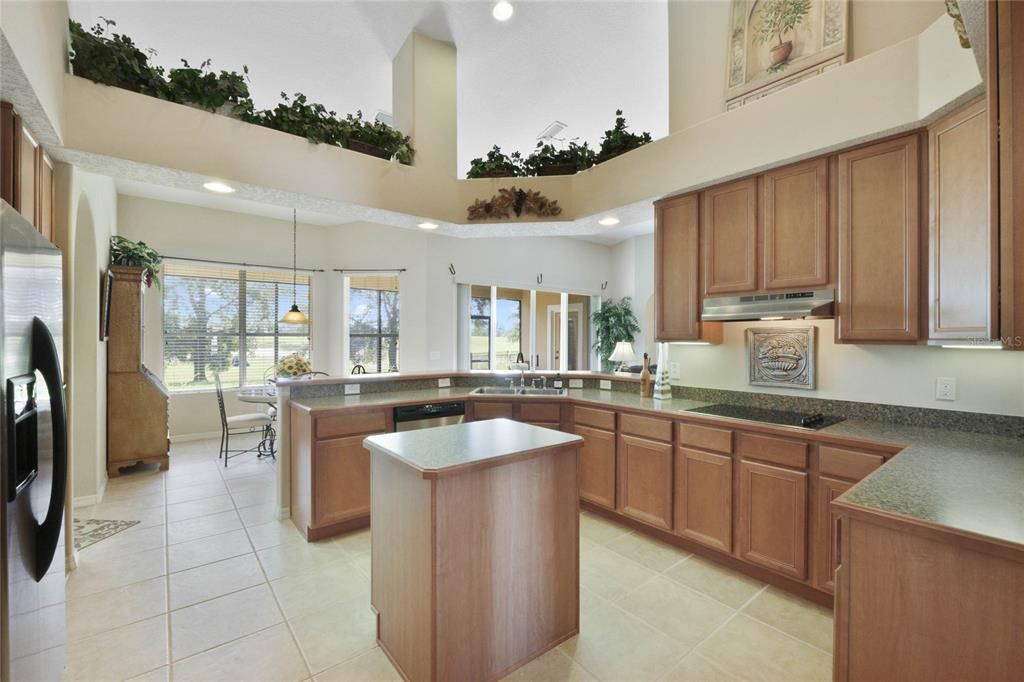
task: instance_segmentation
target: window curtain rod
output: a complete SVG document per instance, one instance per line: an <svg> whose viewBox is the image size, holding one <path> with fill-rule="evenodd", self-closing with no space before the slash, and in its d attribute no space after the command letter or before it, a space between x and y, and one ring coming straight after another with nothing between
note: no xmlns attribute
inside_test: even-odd
<svg viewBox="0 0 1024 682"><path fill-rule="evenodd" d="M182 261L222 265L282 270L291 271L292 267L287 266L269 265L219 260L183 257L171 256L163 256L164 260ZM295 268L299 271L315 273L324 272L324 269L306 268Z"/></svg>
<svg viewBox="0 0 1024 682"><path fill-rule="evenodd" d="M332 272L345 273L401 273L408 270L404 268L345 268L334 268Z"/></svg>

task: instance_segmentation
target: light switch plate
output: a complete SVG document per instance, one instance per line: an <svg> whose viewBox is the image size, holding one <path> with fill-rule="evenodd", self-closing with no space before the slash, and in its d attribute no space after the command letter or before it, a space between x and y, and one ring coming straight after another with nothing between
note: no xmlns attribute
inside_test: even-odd
<svg viewBox="0 0 1024 682"><path fill-rule="evenodd" d="M956 379L951 377L937 377L935 388L935 400L956 401Z"/></svg>
<svg viewBox="0 0 1024 682"><path fill-rule="evenodd" d="M599 381L599 388L602 390L611 390L612 384L610 380L605 380L603 379Z"/></svg>
<svg viewBox="0 0 1024 682"><path fill-rule="evenodd" d="M583 389L583 379L569 379L569 388L578 389Z"/></svg>
<svg viewBox="0 0 1024 682"><path fill-rule="evenodd" d="M349 395L360 394L360 384L344 384L344 394Z"/></svg>
<svg viewBox="0 0 1024 682"><path fill-rule="evenodd" d="M680 364L677 362L669 362L669 379L680 379L681 375Z"/></svg>
<svg viewBox="0 0 1024 682"><path fill-rule="evenodd" d="M438 388L447 388L451 386L451 378L438 378Z"/></svg>

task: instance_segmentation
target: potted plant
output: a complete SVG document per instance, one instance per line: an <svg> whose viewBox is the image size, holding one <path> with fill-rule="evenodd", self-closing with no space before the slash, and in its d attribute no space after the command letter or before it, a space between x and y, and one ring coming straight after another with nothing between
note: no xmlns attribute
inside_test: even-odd
<svg viewBox="0 0 1024 682"><path fill-rule="evenodd" d="M799 24L807 17L811 9L811 0L763 0L759 12L760 22L754 29L754 40L759 43L767 43L774 40L776 44L770 49L771 64L767 70L774 71L783 68L792 52L793 46L792 40L785 40L786 35L792 33Z"/></svg>
<svg viewBox="0 0 1024 682"><path fill-rule="evenodd" d="M505 155L497 144L483 158L479 157L472 159L466 177L471 179L476 178L490 178L513 177L525 175L524 161L520 152L514 152L510 155Z"/></svg>
<svg viewBox="0 0 1024 682"><path fill-rule="evenodd" d="M162 258L156 251L141 241L136 242L120 236L112 236L110 240L110 261L112 265L130 266L142 268L147 288L155 283L160 286L158 273Z"/></svg>
<svg viewBox="0 0 1024 682"><path fill-rule="evenodd" d="M229 115L239 111L251 109L251 100L247 82L248 78L248 67L243 65L243 73L222 71L218 74L210 69L211 60L205 59L198 68L191 67L187 61L182 59L183 67L170 69L168 73L168 81L164 89L165 99L225 115Z"/></svg>
<svg viewBox="0 0 1024 682"><path fill-rule="evenodd" d="M393 158L403 164L411 165L414 154L410 138L399 131L380 121L370 121L364 120L361 111L357 111L355 116L348 114L345 120L345 129L347 134L342 145L351 150L388 160Z"/></svg>
<svg viewBox="0 0 1024 682"><path fill-rule="evenodd" d="M610 371L612 363L608 360L618 342L623 341L633 342L636 334L641 331L637 318L632 310L630 297L624 297L617 303L610 298L603 300L600 308L592 314L591 318L593 323L597 339L594 348L598 353L604 371Z"/></svg>
<svg viewBox="0 0 1024 682"><path fill-rule="evenodd" d="M626 120L623 115L623 111L620 109L615 112L616 118L613 128L604 132L596 162L601 163L652 141L652 136L648 131L640 134L628 132Z"/></svg>
<svg viewBox="0 0 1024 682"><path fill-rule="evenodd" d="M250 107L244 107L237 114L244 121L302 137L313 143L321 143L342 146L343 140L347 134L344 123L336 118L336 112L328 110L323 104L309 102L304 94L296 93L292 99L282 92L282 102L278 103L274 109L255 111Z"/></svg>
<svg viewBox="0 0 1024 682"><path fill-rule="evenodd" d="M541 176L562 175L570 175L594 165L596 156L593 150L585 142L581 145L571 140L565 148L559 149L550 144L538 142L536 148L524 161L524 167L528 174Z"/></svg>
<svg viewBox="0 0 1024 682"><path fill-rule="evenodd" d="M102 23L98 23L87 32L79 22L69 21L71 44L70 55L74 74L102 84L113 86L157 97L165 84L162 68L150 65L148 54L136 47L130 37L108 30L117 23L101 16Z"/></svg>

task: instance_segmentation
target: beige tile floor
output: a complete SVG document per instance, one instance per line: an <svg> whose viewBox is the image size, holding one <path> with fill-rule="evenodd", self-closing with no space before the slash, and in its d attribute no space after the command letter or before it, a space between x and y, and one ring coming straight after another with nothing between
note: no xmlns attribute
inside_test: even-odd
<svg viewBox="0 0 1024 682"><path fill-rule="evenodd" d="M289 521L274 520L274 463L247 456L232 460L227 470L216 462L216 442L175 444L169 472L142 471L111 480L103 504L74 511L77 517L137 519L141 524L83 550L68 583L68 680L128 680L357 681L401 679L375 643L375 625L369 609L370 533L363 531L308 545ZM513 673L511 680L777 680L781 682L830 680L832 615L828 611L591 514L581 514L581 634Z"/></svg>

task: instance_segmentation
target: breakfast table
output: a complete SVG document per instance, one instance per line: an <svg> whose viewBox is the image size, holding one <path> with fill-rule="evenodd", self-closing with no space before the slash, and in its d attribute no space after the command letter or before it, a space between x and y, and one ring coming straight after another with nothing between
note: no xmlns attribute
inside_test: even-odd
<svg viewBox="0 0 1024 682"><path fill-rule="evenodd" d="M277 403L277 393L276 386L272 385L259 385L240 388L237 395L239 401L249 403L259 403L273 405Z"/></svg>

